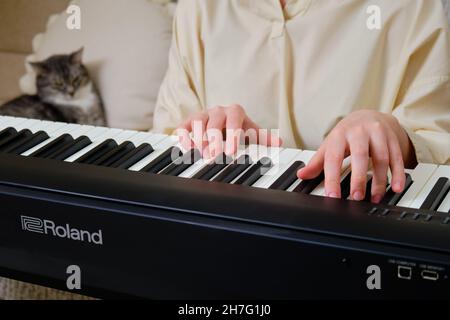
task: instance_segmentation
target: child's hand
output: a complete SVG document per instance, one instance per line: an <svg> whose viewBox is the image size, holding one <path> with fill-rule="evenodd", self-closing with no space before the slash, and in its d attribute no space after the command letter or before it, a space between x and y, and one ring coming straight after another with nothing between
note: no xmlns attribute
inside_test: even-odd
<svg viewBox="0 0 450 320"><path fill-rule="evenodd" d="M371 157L373 165L372 202L379 203L386 192L387 174L389 166L392 172L392 187L394 192L402 192L405 186L404 163L415 163L414 151L408 136L394 116L374 111L357 111L347 116L333 129L308 165L297 173L300 179L311 179L317 177L324 169L325 175L325 185L326 195L335 198L340 198L341 194L340 186L341 166L345 157L351 154L351 197L355 200L363 200L365 196L367 179L366 177L369 165L369 157Z"/></svg>
<svg viewBox="0 0 450 320"><path fill-rule="evenodd" d="M177 131L182 146L186 149L196 148L202 151L204 157L209 158L213 158L224 152L228 155L234 154L237 150L243 134L252 131L256 139L253 143L276 147L280 146L282 142L279 137L270 135L267 130L263 130L246 115L244 108L239 105L233 105L226 107L220 106L208 109L207 111L196 114L190 117L180 125ZM225 146L222 142L225 141ZM191 137L190 133L193 133Z"/></svg>

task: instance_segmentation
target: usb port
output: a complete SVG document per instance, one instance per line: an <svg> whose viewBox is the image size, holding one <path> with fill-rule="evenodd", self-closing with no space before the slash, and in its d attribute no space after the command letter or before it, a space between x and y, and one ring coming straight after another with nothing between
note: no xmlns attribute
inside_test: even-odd
<svg viewBox="0 0 450 320"><path fill-rule="evenodd" d="M439 273L435 271L425 270L424 269L421 273L421 275L422 279L427 280L433 281L437 281L439 278Z"/></svg>
<svg viewBox="0 0 450 320"><path fill-rule="evenodd" d="M407 266L398 266L398 278L403 279L410 280L412 277L412 268Z"/></svg>

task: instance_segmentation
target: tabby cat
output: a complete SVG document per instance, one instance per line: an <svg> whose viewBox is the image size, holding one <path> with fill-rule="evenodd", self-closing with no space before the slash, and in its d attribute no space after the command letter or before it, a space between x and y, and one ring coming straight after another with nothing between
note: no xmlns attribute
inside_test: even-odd
<svg viewBox="0 0 450 320"><path fill-rule="evenodd" d="M83 48L68 55L54 55L41 62L30 63L37 75L36 79L37 95L23 95L7 103L0 107L0 115L20 117L35 119L55 121L101 126L105 124L105 120L101 100L85 67L82 63Z"/></svg>

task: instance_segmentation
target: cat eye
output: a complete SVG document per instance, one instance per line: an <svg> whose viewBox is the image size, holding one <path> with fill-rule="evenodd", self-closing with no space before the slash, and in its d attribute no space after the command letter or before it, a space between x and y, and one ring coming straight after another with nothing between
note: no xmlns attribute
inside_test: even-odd
<svg viewBox="0 0 450 320"><path fill-rule="evenodd" d="M77 77L73 78L72 83L76 85L78 85L81 81L81 77L79 76L75 76Z"/></svg>
<svg viewBox="0 0 450 320"><path fill-rule="evenodd" d="M64 86L64 82L61 80L57 80L53 81L52 85L55 87L62 87Z"/></svg>

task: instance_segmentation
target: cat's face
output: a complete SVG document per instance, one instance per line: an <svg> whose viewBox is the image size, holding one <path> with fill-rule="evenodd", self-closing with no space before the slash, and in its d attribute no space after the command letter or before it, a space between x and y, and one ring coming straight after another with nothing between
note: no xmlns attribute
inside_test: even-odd
<svg viewBox="0 0 450 320"><path fill-rule="evenodd" d="M37 78L36 82L38 94L43 101L51 103L57 102L61 104L75 100L81 99L87 86L91 85L90 77L86 69L82 64L82 55L83 49L81 49L69 55L55 55L44 61L32 64L37 74Z"/></svg>

